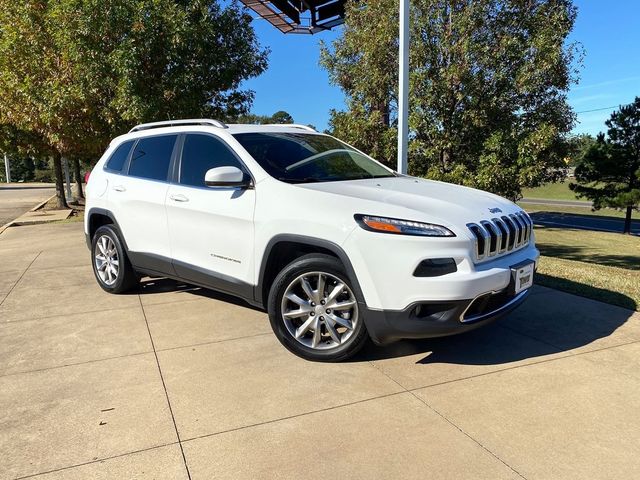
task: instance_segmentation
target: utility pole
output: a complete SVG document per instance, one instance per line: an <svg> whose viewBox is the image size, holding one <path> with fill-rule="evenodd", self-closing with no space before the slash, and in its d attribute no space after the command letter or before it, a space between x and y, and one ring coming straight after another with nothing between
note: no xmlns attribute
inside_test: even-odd
<svg viewBox="0 0 640 480"><path fill-rule="evenodd" d="M399 82L398 105L398 148L397 171L402 174L406 174L408 169L408 113L409 91L409 38L410 34L409 29L410 18L409 13L409 0L400 0L399 15Z"/></svg>
<svg viewBox="0 0 640 480"><path fill-rule="evenodd" d="M11 183L10 169L10 165L9 160L6 153L4 155L4 159L6 178L6 183Z"/></svg>
<svg viewBox="0 0 640 480"><path fill-rule="evenodd" d="M63 160L64 171L66 183L66 196L69 200L73 198L71 188L70 181L69 164L67 159L66 156Z"/></svg>

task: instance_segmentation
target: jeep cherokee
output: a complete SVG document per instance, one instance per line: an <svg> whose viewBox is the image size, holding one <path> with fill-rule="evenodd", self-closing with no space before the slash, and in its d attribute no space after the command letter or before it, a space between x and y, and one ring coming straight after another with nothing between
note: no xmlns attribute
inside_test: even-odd
<svg viewBox="0 0 640 480"><path fill-rule="evenodd" d="M467 331L492 321L520 304L528 294L539 253L534 246L533 224L528 215L512 202L485 191L398 174L344 142L301 125L227 125L216 120L198 119L144 124L113 140L91 174L87 190L85 232L97 283L106 291L119 294L134 287L141 276L168 277L237 296L268 311L273 332L284 346L301 357L321 361L341 361L355 354L369 338L381 345L398 339L441 336Z"/></svg>

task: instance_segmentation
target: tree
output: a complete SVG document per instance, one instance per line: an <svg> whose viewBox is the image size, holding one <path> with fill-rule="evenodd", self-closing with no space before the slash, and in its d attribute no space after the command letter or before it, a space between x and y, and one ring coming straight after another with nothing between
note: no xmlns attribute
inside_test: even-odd
<svg viewBox="0 0 640 480"><path fill-rule="evenodd" d="M589 134L579 134L570 136L567 141L568 145L568 155L566 159L567 166L576 167L582 160L591 147L596 144L596 138Z"/></svg>
<svg viewBox="0 0 640 480"><path fill-rule="evenodd" d="M575 170L575 177L578 183L573 183L569 186L578 196L592 200L594 209L605 207L622 208L626 209L624 233L631 233L631 211L640 209L640 97L636 97L633 103L620 107L619 111L614 111L605 123L608 128L606 139L603 133L599 133L595 145L591 146Z"/></svg>
<svg viewBox="0 0 640 480"><path fill-rule="evenodd" d="M0 111L0 122L28 132L37 141L41 155L51 155L53 159L60 207L66 206L62 181L61 157L96 158L112 137L127 130L133 124L146 121L186 117L220 117L247 112L254 93L238 88L243 80L260 73L266 68L266 51L260 49L251 25L251 17L235 3L224 6L210 0L36 0L22 2L0 0Z"/></svg>
<svg viewBox="0 0 640 480"><path fill-rule="evenodd" d="M249 113L241 115L231 119L231 122L243 124L285 124L294 122L293 117L288 112L280 110L272 115L260 115Z"/></svg>
<svg viewBox="0 0 640 480"><path fill-rule="evenodd" d="M276 124L288 124L293 123L293 118L288 112L280 110L272 115L271 118L272 122Z"/></svg>
<svg viewBox="0 0 640 480"><path fill-rule="evenodd" d="M565 138L573 125L574 115L566 101L566 92L576 76L581 57L577 46L566 42L576 17L576 10L569 0L413 0L411 6L409 173L480 187L513 198L519 197L522 187L533 186L561 177L567 150ZM396 0L372 0L365 3L347 2L345 27L342 36L330 45L322 45L321 60L333 82L343 89L347 97L347 112L331 111L330 127L333 132L393 166L396 158L398 9Z"/></svg>
<svg viewBox="0 0 640 480"><path fill-rule="evenodd" d="M10 161L12 181L41 181L41 177L48 177L51 172L50 159L47 154L47 146L42 144L38 136L26 131L18 129L10 125L5 124L0 126L0 157L6 154ZM4 166L1 173L4 174ZM44 156L41 152L45 152Z"/></svg>

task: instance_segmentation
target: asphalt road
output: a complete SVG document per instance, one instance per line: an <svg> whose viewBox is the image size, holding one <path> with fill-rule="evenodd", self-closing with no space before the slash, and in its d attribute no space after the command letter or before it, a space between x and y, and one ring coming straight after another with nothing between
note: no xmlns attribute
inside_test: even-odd
<svg viewBox="0 0 640 480"><path fill-rule="evenodd" d="M535 212L529 214L535 224L551 227L570 228L599 231L620 233L623 231L624 219L615 219L608 217L600 217L586 214L584 215L576 214L545 212ZM636 220L632 220L632 233L636 235L640 235L640 222Z"/></svg>
<svg viewBox="0 0 640 480"><path fill-rule="evenodd" d="M46 200L50 197L55 194L55 186L52 184L36 183L30 184L10 183L12 184L0 184L0 226L8 223L24 213L28 211L39 203Z"/></svg>
<svg viewBox="0 0 640 480"><path fill-rule="evenodd" d="M565 200L547 199L523 198L517 203L529 203L543 205L569 206L586 207L592 207L592 201Z"/></svg>

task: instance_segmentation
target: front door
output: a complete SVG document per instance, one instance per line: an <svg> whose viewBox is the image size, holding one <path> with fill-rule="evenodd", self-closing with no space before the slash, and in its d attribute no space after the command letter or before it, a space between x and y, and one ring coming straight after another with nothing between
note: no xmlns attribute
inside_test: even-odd
<svg viewBox="0 0 640 480"><path fill-rule="evenodd" d="M128 248L131 261L136 267L163 273L172 273L165 201L169 185L168 181L171 162L178 135L158 135L141 138L134 146L125 175L112 175L109 187L109 202L120 227Z"/></svg>
<svg viewBox="0 0 640 480"><path fill-rule="evenodd" d="M186 280L245 297L251 297L255 281L253 277L253 259L255 190L225 187L207 187L204 182L206 170L222 166L235 166L246 172L246 168L224 141L211 134L185 134L177 176L177 183L171 185L167 194L166 206L172 258L176 273Z"/></svg>

